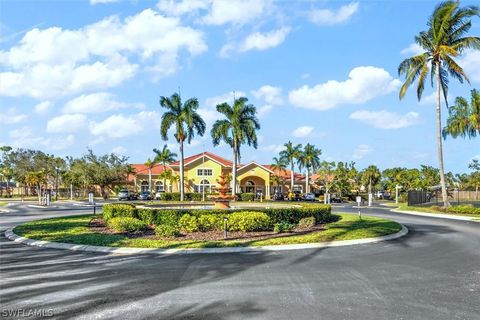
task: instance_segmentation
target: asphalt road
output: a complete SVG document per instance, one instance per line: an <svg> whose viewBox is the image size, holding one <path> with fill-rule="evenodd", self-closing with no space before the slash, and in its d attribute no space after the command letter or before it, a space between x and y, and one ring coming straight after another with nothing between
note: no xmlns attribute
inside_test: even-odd
<svg viewBox="0 0 480 320"><path fill-rule="evenodd" d="M0 238L0 318L8 318L8 313L18 309L25 314L42 311L56 319L311 319L480 319L480 223L448 220L391 213L386 208L364 209L363 213L390 218L406 225L410 231L406 237L382 243L317 249L258 253L226 254L199 254L168 256L146 255L111 255L36 248L10 242L2 234ZM22 206L7 207L13 212L0 213L0 230L25 221L56 215L85 213L93 209L66 205L52 210L29 208ZM357 211L351 208L336 208L335 211Z"/></svg>

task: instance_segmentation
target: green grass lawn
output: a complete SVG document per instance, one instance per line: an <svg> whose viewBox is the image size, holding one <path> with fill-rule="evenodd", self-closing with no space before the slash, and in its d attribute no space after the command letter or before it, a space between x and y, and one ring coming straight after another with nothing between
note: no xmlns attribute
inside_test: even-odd
<svg viewBox="0 0 480 320"><path fill-rule="evenodd" d="M0 207L5 206L9 203L7 202L0 201Z"/></svg>
<svg viewBox="0 0 480 320"><path fill-rule="evenodd" d="M465 213L461 214L442 212L444 211L438 211L430 207L422 207L408 206L406 203L402 204L397 208L400 210L410 211L421 212L437 214L443 214L455 216L466 216L471 217L480 218L480 214L469 214Z"/></svg>
<svg viewBox="0 0 480 320"><path fill-rule="evenodd" d="M237 240L217 241L199 241L175 239L148 239L136 238L132 239L120 234L111 235L92 232L87 226L93 215L88 215L48 219L31 222L18 226L13 230L17 234L29 238L40 240L78 244L119 247L169 248L194 248L217 247L252 246L322 242L338 240L347 240L376 237L401 231L401 225L395 222L375 217L363 216L361 221L356 215L341 213L338 221L326 225L326 230L318 231L303 235L283 235L277 238L262 240L243 242Z"/></svg>

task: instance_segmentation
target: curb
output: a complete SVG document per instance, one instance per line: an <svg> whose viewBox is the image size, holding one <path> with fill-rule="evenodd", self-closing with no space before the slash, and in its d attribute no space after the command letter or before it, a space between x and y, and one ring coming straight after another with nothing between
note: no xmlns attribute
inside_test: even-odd
<svg viewBox="0 0 480 320"><path fill-rule="evenodd" d="M177 254L200 254L223 253L258 252L280 251L319 248L347 246L361 244L365 244L391 240L406 236L409 230L402 224L402 229L396 233L380 237L351 240L334 241L325 243L292 244L284 245L277 245L254 247L234 247L212 248L196 248L174 249L142 248L131 248L121 247L117 248L111 247L84 245L79 245L29 239L24 237L19 236L14 233L12 228L5 231L6 238L15 242L37 247L59 249L65 249L74 251L95 252L118 254L145 254L145 253L166 255Z"/></svg>
<svg viewBox="0 0 480 320"><path fill-rule="evenodd" d="M456 220L463 221L480 222L479 220L474 220L477 218L473 217L466 216L458 215L460 216L455 216L444 214L431 213L421 212L407 211L394 209L390 209L391 212L407 214L412 215L430 217L444 219Z"/></svg>

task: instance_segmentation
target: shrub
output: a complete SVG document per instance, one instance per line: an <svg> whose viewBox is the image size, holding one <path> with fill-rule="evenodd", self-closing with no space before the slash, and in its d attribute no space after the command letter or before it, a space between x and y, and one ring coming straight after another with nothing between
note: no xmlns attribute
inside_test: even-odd
<svg viewBox="0 0 480 320"><path fill-rule="evenodd" d="M187 193L185 199L191 201L202 201L203 195L202 193ZM208 199L207 196L207 194L205 194L205 198Z"/></svg>
<svg viewBox="0 0 480 320"><path fill-rule="evenodd" d="M160 194L160 200L165 201L180 201L180 193L178 192L165 192Z"/></svg>
<svg viewBox="0 0 480 320"><path fill-rule="evenodd" d="M254 193L241 193L240 196L240 200L243 201L253 201L255 200L255 196Z"/></svg>
<svg viewBox="0 0 480 320"><path fill-rule="evenodd" d="M286 222L293 224L298 224L302 218L311 217L315 218L316 223L330 222L332 218L331 211L331 206L322 204L309 204L311 205L304 204L303 207L281 208L274 208L259 210L266 213L271 219L273 224L277 223Z"/></svg>
<svg viewBox="0 0 480 320"><path fill-rule="evenodd" d="M106 223L109 228L119 232L134 232L143 230L147 229L147 227L146 223L140 220L134 218L128 217L116 217L114 218L110 218Z"/></svg>
<svg viewBox="0 0 480 320"><path fill-rule="evenodd" d="M158 225L155 229L156 236L157 235L163 237L177 237L181 234L180 233L174 226L168 225Z"/></svg>
<svg viewBox="0 0 480 320"><path fill-rule="evenodd" d="M313 227L316 223L315 217L305 217L307 218L303 218L299 221L298 226L300 228L309 228Z"/></svg>
<svg viewBox="0 0 480 320"><path fill-rule="evenodd" d="M103 206L103 213L102 213L104 221L107 222L109 219L117 217L123 217L138 218L137 211L137 210L133 204L107 204Z"/></svg>
<svg viewBox="0 0 480 320"><path fill-rule="evenodd" d="M192 216L189 214L185 214L179 219L178 223L178 227L182 230L189 233L193 232L197 232L199 229L197 218L198 217Z"/></svg>
<svg viewBox="0 0 480 320"><path fill-rule="evenodd" d="M447 209L447 213L448 212L456 214L480 214L480 208L476 208L472 205L461 205L457 206L452 206Z"/></svg>
<svg viewBox="0 0 480 320"><path fill-rule="evenodd" d="M282 223L276 223L274 226L274 232L277 233L288 232L292 231L295 227L295 226L296 225L285 222L280 222Z"/></svg>
<svg viewBox="0 0 480 320"><path fill-rule="evenodd" d="M241 212L234 212L228 216L228 223L227 221L229 231L258 231L271 229L271 225L269 216L265 212L247 211Z"/></svg>
<svg viewBox="0 0 480 320"><path fill-rule="evenodd" d="M198 229L203 232L217 230L223 230L223 216L218 214L203 214L198 217Z"/></svg>
<svg viewBox="0 0 480 320"><path fill-rule="evenodd" d="M146 223L146 224L151 225L155 223L155 219L157 214L157 210L155 209L147 209L139 208L141 209L137 209L137 214L138 218Z"/></svg>

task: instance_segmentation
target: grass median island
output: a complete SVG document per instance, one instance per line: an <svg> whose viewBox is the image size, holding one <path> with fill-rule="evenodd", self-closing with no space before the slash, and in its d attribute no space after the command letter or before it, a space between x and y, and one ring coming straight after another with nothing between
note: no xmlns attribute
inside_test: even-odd
<svg viewBox="0 0 480 320"><path fill-rule="evenodd" d="M410 211L430 213L437 214L443 214L455 216L465 216L477 218L480 218L480 208L476 208L472 205L464 205L450 206L449 208L445 209L441 207L437 206L422 207L420 206L409 206L405 203L398 206L398 210Z"/></svg>
<svg viewBox="0 0 480 320"><path fill-rule="evenodd" d="M154 235L143 237L137 237L127 233L108 233L95 231L91 226L93 215L88 215L48 219L30 222L16 227L13 231L20 236L40 240L77 244L118 247L163 248L196 248L219 247L254 246L324 242L339 240L347 240L376 237L391 234L401 230L401 225L395 222L375 217L365 216L360 220L356 215L343 213L336 215L331 215L338 221L317 225L311 229L301 231L296 234L290 232L274 234L269 238L257 240L255 236L245 239L239 240L230 237L235 237L236 232L229 232L229 240L197 240L186 237L170 238L164 238Z"/></svg>

